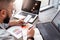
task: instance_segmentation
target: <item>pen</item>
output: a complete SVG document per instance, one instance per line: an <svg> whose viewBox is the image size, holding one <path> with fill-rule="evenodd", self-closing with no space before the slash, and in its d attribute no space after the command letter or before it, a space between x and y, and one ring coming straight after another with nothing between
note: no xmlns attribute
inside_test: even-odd
<svg viewBox="0 0 60 40"><path fill-rule="evenodd" d="M30 30L33 26L34 25L31 25L28 30Z"/></svg>

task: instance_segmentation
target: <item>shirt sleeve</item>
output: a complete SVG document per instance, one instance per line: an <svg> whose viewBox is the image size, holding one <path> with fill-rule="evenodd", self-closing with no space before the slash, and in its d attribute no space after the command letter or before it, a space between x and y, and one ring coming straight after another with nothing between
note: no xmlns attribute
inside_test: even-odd
<svg viewBox="0 0 60 40"><path fill-rule="evenodd" d="M9 24L4 24L4 28L8 28L9 26Z"/></svg>

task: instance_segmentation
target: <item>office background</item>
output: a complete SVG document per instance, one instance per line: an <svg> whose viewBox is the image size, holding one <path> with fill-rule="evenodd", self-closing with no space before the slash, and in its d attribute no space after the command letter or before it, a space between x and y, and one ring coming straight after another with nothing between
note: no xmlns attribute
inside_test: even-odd
<svg viewBox="0 0 60 40"><path fill-rule="evenodd" d="M40 11L44 10L53 6L56 8L60 8L59 6L60 2L60 0L39 0L37 1L41 1L41 6ZM22 7L23 0L17 0L13 3L15 4L15 9L16 7L17 11L21 11L21 7Z"/></svg>

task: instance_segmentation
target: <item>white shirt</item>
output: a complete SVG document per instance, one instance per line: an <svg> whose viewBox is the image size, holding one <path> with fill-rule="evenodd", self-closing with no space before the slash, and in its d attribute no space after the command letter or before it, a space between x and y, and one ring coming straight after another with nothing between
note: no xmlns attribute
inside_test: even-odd
<svg viewBox="0 0 60 40"><path fill-rule="evenodd" d="M8 24L2 23L2 24L0 24L0 27L2 27L0 28L0 40L15 40L13 36L10 36L10 34L4 28L7 28L8 27ZM1 28L3 28L1 29Z"/></svg>

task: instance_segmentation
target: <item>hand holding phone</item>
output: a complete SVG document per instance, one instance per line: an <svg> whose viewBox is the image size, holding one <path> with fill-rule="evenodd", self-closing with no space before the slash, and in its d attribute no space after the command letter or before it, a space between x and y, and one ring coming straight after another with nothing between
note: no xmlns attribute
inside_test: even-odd
<svg viewBox="0 0 60 40"><path fill-rule="evenodd" d="M31 15L27 15L27 16L24 20L25 24L26 23L30 20L32 16Z"/></svg>
<svg viewBox="0 0 60 40"><path fill-rule="evenodd" d="M33 16L29 15L26 15L28 16L24 19L24 23L25 22L22 26L25 26L26 24L27 22L28 24L28 22L31 18Z"/></svg>

